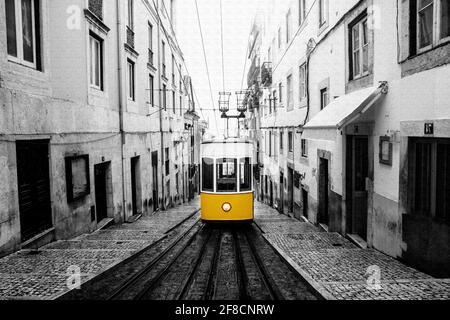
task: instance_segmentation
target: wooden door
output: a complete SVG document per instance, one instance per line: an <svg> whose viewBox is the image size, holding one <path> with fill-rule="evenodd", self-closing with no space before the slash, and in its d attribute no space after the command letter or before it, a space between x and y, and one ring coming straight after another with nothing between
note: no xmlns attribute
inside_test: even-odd
<svg viewBox="0 0 450 320"><path fill-rule="evenodd" d="M367 198L368 196L366 188L366 180L368 177L368 137L364 136L353 136L353 157L352 161L353 165L352 190L352 233L358 235L365 240L367 239L367 213L368 209Z"/></svg>
<svg viewBox="0 0 450 320"><path fill-rule="evenodd" d="M329 224L329 179L328 160L320 157L319 172L319 223L327 225Z"/></svg>
<svg viewBox="0 0 450 320"><path fill-rule="evenodd" d="M22 242L29 240L40 233L52 227L51 197L50 192L49 163L49 146L48 141L18 141L16 145L18 182L19 204Z"/></svg>

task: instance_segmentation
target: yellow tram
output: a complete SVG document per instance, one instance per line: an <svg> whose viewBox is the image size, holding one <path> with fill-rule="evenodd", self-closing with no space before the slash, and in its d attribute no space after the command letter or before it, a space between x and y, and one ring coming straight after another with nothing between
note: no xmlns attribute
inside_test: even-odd
<svg viewBox="0 0 450 320"><path fill-rule="evenodd" d="M201 146L201 206L202 220L205 222L252 222L254 218L254 194L252 177L253 163L253 145L248 141L237 139L229 139L225 140L205 141Z"/></svg>

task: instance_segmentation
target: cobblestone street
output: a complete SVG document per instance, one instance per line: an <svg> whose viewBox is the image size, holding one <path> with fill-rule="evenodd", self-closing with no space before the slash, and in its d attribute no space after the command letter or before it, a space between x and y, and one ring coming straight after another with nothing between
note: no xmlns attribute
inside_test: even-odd
<svg viewBox="0 0 450 320"><path fill-rule="evenodd" d="M199 200L197 199L190 203L165 211L160 211L153 215L144 217L133 223L114 226L105 230L101 230L89 235L84 235L68 241L58 241L41 248L36 252L29 250L23 250L4 258L0 260L0 300L17 299L54 299L68 291L67 280L70 275L68 268L75 265L81 269L81 279L82 283L109 269L132 255L149 246L160 238L164 237L167 232L199 210Z"/></svg>
<svg viewBox="0 0 450 320"><path fill-rule="evenodd" d="M306 280L327 299L334 300L372 300L376 299L387 300L408 300L437 299L448 300L450 296L450 279L437 279L407 266L392 258L372 249L361 249L337 233L326 233L309 223L299 221L280 214L275 210L258 202L255 206L256 214L256 223L264 233L264 237L272 244L281 255L286 258ZM380 287L378 288L368 285L370 267L378 267L380 271Z"/></svg>

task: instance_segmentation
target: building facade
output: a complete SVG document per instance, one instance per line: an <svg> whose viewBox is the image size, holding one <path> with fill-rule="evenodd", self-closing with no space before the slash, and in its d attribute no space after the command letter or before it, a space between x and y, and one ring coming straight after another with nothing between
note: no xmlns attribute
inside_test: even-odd
<svg viewBox="0 0 450 320"><path fill-rule="evenodd" d="M282 212L314 223L331 232L339 232L363 247L367 246L402 260L436 276L450 276L450 206L448 198L450 191L450 89L450 52L449 3L444 0L400 0L396 1L366 0L333 1L327 0L305 0L276 2L268 0L252 32L251 55L260 73L249 72L251 94L258 102L248 121L259 155L259 197ZM261 46L252 46L257 37Z"/></svg>
<svg viewBox="0 0 450 320"><path fill-rule="evenodd" d="M93 231L112 222L120 223L190 200L195 195L188 192L190 183L195 185L198 165L198 150L201 137L198 133L198 119L192 97L192 82L185 80L187 73L176 37L176 2L167 0L130 0L126 1L78 0L74 1L58 0L7 0L0 3L0 199L0 256L25 247L34 247L59 239L65 239Z"/></svg>

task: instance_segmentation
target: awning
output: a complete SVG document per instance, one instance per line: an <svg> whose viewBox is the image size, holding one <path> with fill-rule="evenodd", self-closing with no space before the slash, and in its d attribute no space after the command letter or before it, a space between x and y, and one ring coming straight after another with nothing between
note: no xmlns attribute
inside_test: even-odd
<svg viewBox="0 0 450 320"><path fill-rule="evenodd" d="M336 133L347 125L353 122L370 109L378 100L382 95L387 94L388 88L387 82L384 82L377 86L364 89L340 97L331 102L329 105L320 112L303 127L304 131L302 136L306 139L329 140L335 140Z"/></svg>
<svg viewBox="0 0 450 320"><path fill-rule="evenodd" d="M281 112L279 111L266 118L263 118L261 122L261 129L264 129L298 127L302 126L305 120L307 113L307 108L303 108L299 109L295 109L291 111L285 111Z"/></svg>

